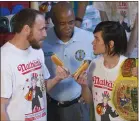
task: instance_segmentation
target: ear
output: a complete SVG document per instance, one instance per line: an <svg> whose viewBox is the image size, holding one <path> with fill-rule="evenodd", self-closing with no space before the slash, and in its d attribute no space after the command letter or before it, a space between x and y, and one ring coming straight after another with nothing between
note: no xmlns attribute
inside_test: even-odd
<svg viewBox="0 0 139 121"><path fill-rule="evenodd" d="M28 25L24 25L23 29L21 30L27 35L29 35L31 31L31 29Z"/></svg>
<svg viewBox="0 0 139 121"><path fill-rule="evenodd" d="M110 50L111 49L114 47L114 41L112 39L109 43Z"/></svg>

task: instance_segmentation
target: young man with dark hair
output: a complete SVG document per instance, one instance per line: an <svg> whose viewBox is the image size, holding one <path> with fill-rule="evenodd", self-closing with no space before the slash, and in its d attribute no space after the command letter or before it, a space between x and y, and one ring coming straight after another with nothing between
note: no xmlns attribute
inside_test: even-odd
<svg viewBox="0 0 139 121"><path fill-rule="evenodd" d="M116 80L119 75L119 70L120 72L121 64L128 58L122 55L126 54L125 53L127 48L127 39L126 34L124 29L120 24L119 22L109 21L106 21L99 23L96 27L93 33L94 33L95 38L92 44L93 44L93 49L95 54L103 54L100 57L93 60L92 61L86 74L84 71L79 77L74 77L77 81L82 87L82 95L87 103L89 103L93 102L94 104L95 115L96 121L123 121L123 120L117 113L111 101L110 102L110 98ZM87 83L86 79L87 80L89 81Z"/></svg>
<svg viewBox="0 0 139 121"><path fill-rule="evenodd" d="M48 91L49 91L58 83L63 79L68 77L69 74L65 71L65 69L61 67L57 67L56 70L56 74L50 82L44 81L49 78L50 75L44 63L44 55L42 51L40 44L46 37L46 28L45 19L44 17L39 11L31 9L24 9L15 15L14 22L14 28L15 36L1 47L1 103L1 121L5 121L9 120L14 121L36 120L47 121L47 114L46 110L47 106L46 97L46 92L45 85Z"/></svg>

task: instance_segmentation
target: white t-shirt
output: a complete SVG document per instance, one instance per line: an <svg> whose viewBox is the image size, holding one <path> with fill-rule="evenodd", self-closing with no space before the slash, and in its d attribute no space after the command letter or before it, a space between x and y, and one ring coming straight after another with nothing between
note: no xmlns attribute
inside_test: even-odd
<svg viewBox="0 0 139 121"><path fill-rule="evenodd" d="M10 120L15 121L32 121L34 120L47 121L47 114L46 109L47 107L46 102L47 104L46 97L46 91L45 86L44 79L48 79L50 75L47 69L44 64L44 56L42 50L36 50L31 47L30 47L26 50L21 50L17 48L13 45L11 43L7 42L6 44L2 46L1 51L1 97L5 98L9 98L9 103L7 107L7 112L10 119Z"/></svg>
<svg viewBox="0 0 139 121"><path fill-rule="evenodd" d="M120 56L119 62L118 63L114 68L110 69L106 68L104 65L104 59L101 55L101 57L94 59L91 63L88 71L89 79L90 83L92 80L92 88L93 98L95 114L96 121L123 121L119 115L117 113L113 106L111 99L111 94L113 87L115 81L118 76L120 67L122 62L127 58L124 56Z"/></svg>
<svg viewBox="0 0 139 121"><path fill-rule="evenodd" d="M93 6L97 9L101 11L105 11L108 17L108 20L113 21L120 21L124 27L125 28L128 39L129 39L130 34L132 30L134 24L138 9L138 3L136 2L132 2L120 1L118 2L94 2Z"/></svg>

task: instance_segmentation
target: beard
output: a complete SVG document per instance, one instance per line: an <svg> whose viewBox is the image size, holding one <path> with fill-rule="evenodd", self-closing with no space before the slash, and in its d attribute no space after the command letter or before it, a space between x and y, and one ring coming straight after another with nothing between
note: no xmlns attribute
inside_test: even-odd
<svg viewBox="0 0 139 121"><path fill-rule="evenodd" d="M38 41L34 38L32 32L31 32L29 36L27 38L31 47L34 49L38 49L37 50L41 48L41 46Z"/></svg>

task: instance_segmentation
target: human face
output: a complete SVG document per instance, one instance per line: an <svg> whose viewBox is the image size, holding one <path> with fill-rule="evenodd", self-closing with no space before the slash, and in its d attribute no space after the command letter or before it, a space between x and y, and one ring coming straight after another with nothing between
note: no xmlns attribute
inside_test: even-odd
<svg viewBox="0 0 139 121"><path fill-rule="evenodd" d="M73 11L69 10L69 11L61 13L60 15L55 18L57 18L55 24L55 29L56 29L58 34L59 34L60 37L65 38L70 38L72 35L74 29L75 23L75 17Z"/></svg>
<svg viewBox="0 0 139 121"><path fill-rule="evenodd" d="M36 49L40 49L42 42L46 37L47 36L46 29L46 25L44 17L42 15L38 15L36 18L35 22L32 28L31 29L30 35L28 36L28 40L30 44L32 47L32 48Z"/></svg>
<svg viewBox="0 0 139 121"><path fill-rule="evenodd" d="M106 45L105 47L104 41L102 37L102 32L100 31L101 32L96 32L94 35L95 38L93 42L92 42L94 53L94 54L98 55L99 54L105 54L106 50Z"/></svg>

